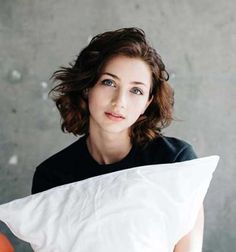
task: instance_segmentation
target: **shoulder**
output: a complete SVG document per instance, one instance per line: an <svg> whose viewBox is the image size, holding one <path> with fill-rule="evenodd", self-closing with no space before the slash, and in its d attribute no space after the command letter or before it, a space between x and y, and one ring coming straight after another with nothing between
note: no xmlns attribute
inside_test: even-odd
<svg viewBox="0 0 236 252"><path fill-rule="evenodd" d="M174 137L160 135L152 141L150 143L147 148L147 151L151 153L151 155L155 156L159 156L160 157L162 161L160 162L165 163L180 162L182 161L189 160L197 158L197 156L194 150L192 145L188 142L184 140Z"/></svg>
<svg viewBox="0 0 236 252"><path fill-rule="evenodd" d="M64 148L56 153L49 157L41 163L39 165L36 169L38 169L42 167L48 167L50 164L50 167L54 167L58 165L65 164L69 162L74 159L80 150L80 146L81 148L82 146L83 137L80 138L68 146ZM54 166L51 166L52 165Z"/></svg>
<svg viewBox="0 0 236 252"><path fill-rule="evenodd" d="M84 137L80 138L68 146L51 156L38 165L35 170L33 177L32 188L32 193L34 193L48 189L65 183L65 182L69 183L69 182L73 181L73 174L76 161L76 158L81 151L83 151L83 145Z"/></svg>

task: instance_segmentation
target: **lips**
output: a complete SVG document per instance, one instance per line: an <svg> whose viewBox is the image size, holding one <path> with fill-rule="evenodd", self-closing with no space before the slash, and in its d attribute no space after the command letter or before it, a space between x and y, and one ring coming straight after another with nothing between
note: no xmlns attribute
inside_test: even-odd
<svg viewBox="0 0 236 252"><path fill-rule="evenodd" d="M122 114L120 114L112 112L105 112L105 114L112 116L116 118L126 119L125 118Z"/></svg>

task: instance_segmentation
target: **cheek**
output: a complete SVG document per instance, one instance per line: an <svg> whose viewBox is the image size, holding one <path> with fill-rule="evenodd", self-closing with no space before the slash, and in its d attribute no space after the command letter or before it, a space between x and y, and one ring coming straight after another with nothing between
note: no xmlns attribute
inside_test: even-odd
<svg viewBox="0 0 236 252"><path fill-rule="evenodd" d="M90 94L89 92L88 99L88 103L90 112L98 109L99 108L103 107L104 105L105 100L104 99L104 92L101 92L101 91L97 89L98 90L93 90Z"/></svg>
<svg viewBox="0 0 236 252"><path fill-rule="evenodd" d="M134 123L144 111L145 109L145 103L140 101L141 102L136 102L135 105L133 104L127 107L129 108L128 110L128 114L130 118Z"/></svg>
<svg viewBox="0 0 236 252"><path fill-rule="evenodd" d="M137 99L130 100L129 109L133 111L133 113L137 114L141 114L145 109L146 101L146 99L139 99L135 98Z"/></svg>

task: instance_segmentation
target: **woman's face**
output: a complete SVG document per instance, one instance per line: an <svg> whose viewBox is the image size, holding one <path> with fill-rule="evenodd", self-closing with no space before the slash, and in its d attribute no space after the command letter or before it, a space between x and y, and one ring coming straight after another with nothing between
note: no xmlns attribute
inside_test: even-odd
<svg viewBox="0 0 236 252"><path fill-rule="evenodd" d="M142 115L152 100L148 101L151 84L151 77L152 75L149 66L142 60L138 58L131 58L124 56L115 56L109 60L103 68L99 79L93 87L89 89L88 100L90 114L89 125L89 131L94 130L94 129L112 133L128 133L130 126L134 124L141 114Z"/></svg>

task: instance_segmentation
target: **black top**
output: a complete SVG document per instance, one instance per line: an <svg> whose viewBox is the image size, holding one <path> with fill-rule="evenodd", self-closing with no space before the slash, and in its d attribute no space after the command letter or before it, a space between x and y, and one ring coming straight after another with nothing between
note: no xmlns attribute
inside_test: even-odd
<svg viewBox="0 0 236 252"><path fill-rule="evenodd" d="M149 143L145 149L135 146L133 146L128 154L121 160L112 164L99 164L89 153L86 142L86 136L84 135L69 146L50 157L43 162L37 167L33 178L32 189L33 194L61 185L74 182L88 178L133 167L146 165L179 162L196 158L197 157L191 145L184 141L176 138L163 136L164 135L158 137Z"/></svg>

